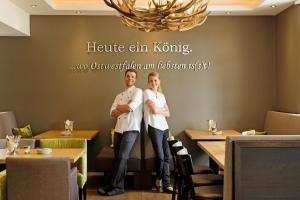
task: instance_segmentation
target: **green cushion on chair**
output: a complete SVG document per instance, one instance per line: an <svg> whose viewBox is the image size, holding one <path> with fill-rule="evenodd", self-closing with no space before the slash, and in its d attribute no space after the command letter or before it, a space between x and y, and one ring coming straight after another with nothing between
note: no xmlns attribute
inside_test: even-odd
<svg viewBox="0 0 300 200"><path fill-rule="evenodd" d="M113 148L114 146L114 141L115 129L113 128L111 128L111 143L110 147Z"/></svg>
<svg viewBox="0 0 300 200"><path fill-rule="evenodd" d="M87 141L84 139L41 139L40 142L40 147L43 148L84 148L86 151L87 152ZM86 183L87 177L87 154L86 152L75 164L78 170L77 177L77 181L79 188L83 188L84 184Z"/></svg>
<svg viewBox="0 0 300 200"><path fill-rule="evenodd" d="M31 138L32 136L32 132L31 125L26 125L25 127L21 128L12 128L12 133L15 135L21 135L22 138Z"/></svg>
<svg viewBox="0 0 300 200"><path fill-rule="evenodd" d="M6 170L4 170L0 172L0 200L6 200Z"/></svg>
<svg viewBox="0 0 300 200"><path fill-rule="evenodd" d="M83 174L78 172L77 175L77 183L79 188L83 188L83 187L86 182L86 178Z"/></svg>

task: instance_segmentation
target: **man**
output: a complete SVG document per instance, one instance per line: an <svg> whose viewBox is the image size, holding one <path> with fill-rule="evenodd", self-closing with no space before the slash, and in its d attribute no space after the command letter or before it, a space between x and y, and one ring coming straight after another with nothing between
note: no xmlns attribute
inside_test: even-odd
<svg viewBox="0 0 300 200"><path fill-rule="evenodd" d="M117 118L117 122L115 127L114 146L114 150L116 161L116 166L110 185L97 189L97 192L102 195L107 195L111 196L124 193L124 182L126 174L127 164L130 152L140 131L141 122L142 118L142 113L143 91L135 86L137 76L137 72L132 69L128 69L125 73L125 77L124 77L126 88L123 92L117 95L112 105L110 112L110 116Z"/></svg>

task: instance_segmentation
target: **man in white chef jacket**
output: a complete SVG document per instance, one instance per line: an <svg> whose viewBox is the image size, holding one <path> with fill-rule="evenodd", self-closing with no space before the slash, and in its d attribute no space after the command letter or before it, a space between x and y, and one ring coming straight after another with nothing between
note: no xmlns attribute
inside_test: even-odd
<svg viewBox="0 0 300 200"><path fill-rule="evenodd" d="M137 137L140 132L142 117L143 96L143 92L140 88L136 88L135 85L137 77L137 71L131 69L126 70L124 79L126 88L124 91L117 95L112 105L110 112L110 116L117 118L117 122L115 127L114 144L114 150L116 161L116 166L111 182L109 186L102 187L97 189L97 192L102 195L106 195L111 196L124 193L124 182L126 174L127 164L128 158Z"/></svg>

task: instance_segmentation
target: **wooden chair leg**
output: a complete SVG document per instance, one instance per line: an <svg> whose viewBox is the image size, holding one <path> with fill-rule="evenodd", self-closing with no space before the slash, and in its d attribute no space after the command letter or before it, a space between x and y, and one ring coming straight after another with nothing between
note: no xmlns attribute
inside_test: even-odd
<svg viewBox="0 0 300 200"><path fill-rule="evenodd" d="M182 200L182 194L183 184L182 179L183 178L179 177L178 188L177 200Z"/></svg>
<svg viewBox="0 0 300 200"><path fill-rule="evenodd" d="M79 200L82 200L82 190L83 189L79 188Z"/></svg>
<svg viewBox="0 0 300 200"><path fill-rule="evenodd" d="M177 181L178 177L178 175L175 171L174 173L174 186L172 194L172 200L175 200L176 196L176 192L178 187Z"/></svg>
<svg viewBox="0 0 300 200"><path fill-rule="evenodd" d="M187 177L183 178L182 177L181 184L181 189L180 200L187 200L191 199L190 191L191 191L190 185L188 180L185 178Z"/></svg>
<svg viewBox="0 0 300 200"><path fill-rule="evenodd" d="M83 189L83 194L84 200L86 200L86 189L87 185L86 187L87 184L85 182Z"/></svg>

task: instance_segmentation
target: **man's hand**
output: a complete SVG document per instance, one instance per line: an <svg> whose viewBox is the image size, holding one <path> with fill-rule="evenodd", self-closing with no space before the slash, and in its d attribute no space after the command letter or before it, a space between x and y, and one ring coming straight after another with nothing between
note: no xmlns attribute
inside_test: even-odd
<svg viewBox="0 0 300 200"><path fill-rule="evenodd" d="M131 108L127 105L129 104L126 104L122 105L118 105L116 108L119 112L124 113L128 113L132 111Z"/></svg>
<svg viewBox="0 0 300 200"><path fill-rule="evenodd" d="M111 116L116 117L120 116L122 113L116 109L114 109L113 111L112 109Z"/></svg>

